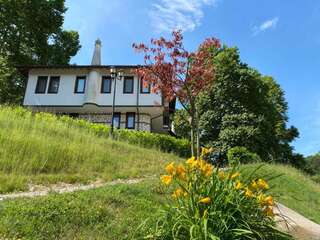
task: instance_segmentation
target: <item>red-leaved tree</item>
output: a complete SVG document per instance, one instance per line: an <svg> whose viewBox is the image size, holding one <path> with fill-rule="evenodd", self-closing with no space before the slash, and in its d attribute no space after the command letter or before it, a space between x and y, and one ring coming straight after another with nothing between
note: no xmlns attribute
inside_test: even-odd
<svg viewBox="0 0 320 240"><path fill-rule="evenodd" d="M137 51L144 54L144 61L145 65L137 69L137 74L145 80L148 84L152 84L154 92L160 92L168 101L177 98L183 107L188 113L190 117L191 133L191 152L193 157L196 153L199 158L199 117L196 104L199 93L205 88L209 86L214 79L214 70L213 57L215 53L220 47L220 41L214 38L208 38L201 44L195 52L190 52L185 49L183 45L183 37L181 31L172 31L172 39L168 40L162 37L158 39L151 39L151 44L148 46L142 43L138 44L133 44L133 48Z"/></svg>

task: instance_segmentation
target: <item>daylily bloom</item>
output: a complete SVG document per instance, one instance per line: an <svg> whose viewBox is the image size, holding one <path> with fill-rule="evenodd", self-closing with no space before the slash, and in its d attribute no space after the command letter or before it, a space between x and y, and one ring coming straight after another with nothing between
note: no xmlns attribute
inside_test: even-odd
<svg viewBox="0 0 320 240"><path fill-rule="evenodd" d="M177 188L173 193L172 196L175 200L176 199L183 195L185 195L185 191L181 188Z"/></svg>
<svg viewBox="0 0 320 240"><path fill-rule="evenodd" d="M165 168L168 174L173 175L175 174L175 171L174 162L172 162L165 167Z"/></svg>
<svg viewBox="0 0 320 240"><path fill-rule="evenodd" d="M170 184L172 181L172 176L170 175L165 175L161 176L161 178L162 183L164 183L166 185L170 185Z"/></svg>
<svg viewBox="0 0 320 240"><path fill-rule="evenodd" d="M240 176L240 173L236 172L237 173L233 173L230 178L233 179L234 179Z"/></svg>
<svg viewBox="0 0 320 240"><path fill-rule="evenodd" d="M268 216L270 217L274 217L274 213L272 207L268 207L264 209L264 213Z"/></svg>
<svg viewBox="0 0 320 240"><path fill-rule="evenodd" d="M245 196L248 197L253 197L253 193L247 186L245 189Z"/></svg>
<svg viewBox="0 0 320 240"><path fill-rule="evenodd" d="M202 203L207 204L211 202L211 198L210 197L207 197L203 198L198 202Z"/></svg>
<svg viewBox="0 0 320 240"><path fill-rule="evenodd" d="M269 184L268 186L267 182L262 179L258 179L257 184L260 189L269 189Z"/></svg>
<svg viewBox="0 0 320 240"><path fill-rule="evenodd" d="M242 188L243 184L238 180L235 185L235 189L238 190Z"/></svg>

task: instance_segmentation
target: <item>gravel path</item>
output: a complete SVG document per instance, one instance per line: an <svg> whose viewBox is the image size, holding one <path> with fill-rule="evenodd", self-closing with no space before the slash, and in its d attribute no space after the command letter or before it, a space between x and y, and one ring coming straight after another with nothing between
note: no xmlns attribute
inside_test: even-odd
<svg viewBox="0 0 320 240"><path fill-rule="evenodd" d="M100 180L91 183L86 185L82 184L75 184L59 183L48 186L36 185L30 185L29 187L29 191L25 192L21 192L5 194L0 194L0 201L7 199L11 199L27 197L31 197L44 196L54 192L55 193L60 193L58 194L73 192L82 190L86 190L107 186L109 186L121 184L134 184L138 183L147 178L135 178L133 179L119 179L112 181L108 182L104 182Z"/></svg>

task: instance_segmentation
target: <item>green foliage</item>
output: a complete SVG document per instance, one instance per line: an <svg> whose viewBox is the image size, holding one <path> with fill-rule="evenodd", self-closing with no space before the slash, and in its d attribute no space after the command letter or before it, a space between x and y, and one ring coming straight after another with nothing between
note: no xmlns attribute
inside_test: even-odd
<svg viewBox="0 0 320 240"><path fill-rule="evenodd" d="M320 184L320 174L319 174L312 176L311 179L317 183Z"/></svg>
<svg viewBox="0 0 320 240"><path fill-rule="evenodd" d="M157 173L160 168L159 164L164 163L169 159L179 159L174 154L167 154L157 151L159 146L149 144L148 149L131 145L126 142L114 141L106 137L109 133L109 127L80 120L73 119L65 116L61 117L46 113L40 113L32 114L29 110L19 107L15 108L1 106L0 111L0 192L5 192L17 190L26 190L28 182L37 183L74 182L87 182L99 178L106 181L119 178L140 177ZM167 146L168 151L181 146ZM169 138L167 144L175 144ZM156 136L153 144L157 144L158 139ZM130 135L123 134L123 138ZM130 141L134 142L134 136Z"/></svg>
<svg viewBox="0 0 320 240"><path fill-rule="evenodd" d="M155 228L149 231L145 239L210 239L214 240L249 239L293 239L275 228L276 223L274 219L272 210L273 198L267 195L268 184L261 179L253 184L250 178L242 178L235 168L226 172L216 169L208 173L208 165L202 160L197 161L189 159L184 171L180 170L184 167L182 166L175 167L173 164L167 165L166 170L170 175L163 176L162 180L166 185L170 185L165 191L173 195L161 213ZM172 178L172 183L167 181L168 176Z"/></svg>
<svg viewBox="0 0 320 240"><path fill-rule="evenodd" d="M180 137L188 139L190 138L190 133L191 129L190 124L188 121L189 117L189 115L186 110L182 109L177 109L174 114L174 120L173 118L174 126L174 130L178 137Z"/></svg>
<svg viewBox="0 0 320 240"><path fill-rule="evenodd" d="M68 64L72 56L75 56L80 47L78 33L74 31L66 31L62 28L64 19L63 15L66 11L64 0L40 0L36 1L22 0L16 1L0 0L0 55L6 58L10 65L16 67L21 65L40 64L44 65L51 64ZM7 86L4 87L2 82L0 86L1 91L6 91L8 95L8 100L0 96L0 103L21 103L24 91L26 79L21 77L16 72L12 72L7 78Z"/></svg>
<svg viewBox="0 0 320 240"><path fill-rule="evenodd" d="M0 55L0 103L8 103L13 104L22 102L23 95L24 89L24 78L8 63L8 59Z"/></svg>
<svg viewBox="0 0 320 240"><path fill-rule="evenodd" d="M320 153L318 153L307 157L306 160L306 164L305 169L309 174L314 175L320 175Z"/></svg>
<svg viewBox="0 0 320 240"><path fill-rule="evenodd" d="M178 139L168 135L162 134L158 134L147 132L139 131L135 131L124 129L119 129L115 131L115 139L120 141L124 141L144 147L149 148L153 148L158 149L164 152L168 152L176 154L182 157L189 156L190 154L190 142L185 139Z"/></svg>
<svg viewBox="0 0 320 240"><path fill-rule="evenodd" d="M298 136L298 132L296 128L286 126L288 120L287 113L287 103L285 100L283 91L273 78L268 76L262 76L260 73L241 61L238 50L235 48L224 47L214 58L214 62L216 71L214 84L207 89L209 90L202 94L199 104L201 110L200 114L201 136L201 140L204 145L209 144L218 149L225 156L228 150L233 147L240 146L246 147L249 151L257 153L263 160L267 161L272 160L285 163L292 163L293 159L300 161L300 156L293 155L293 149L289 144ZM293 165L300 165L294 162Z"/></svg>
<svg viewBox="0 0 320 240"><path fill-rule="evenodd" d="M231 166L237 166L240 164L245 164L249 163L260 162L261 160L259 156L255 153L253 153L249 151L244 147L235 147L228 150L227 157L228 161Z"/></svg>

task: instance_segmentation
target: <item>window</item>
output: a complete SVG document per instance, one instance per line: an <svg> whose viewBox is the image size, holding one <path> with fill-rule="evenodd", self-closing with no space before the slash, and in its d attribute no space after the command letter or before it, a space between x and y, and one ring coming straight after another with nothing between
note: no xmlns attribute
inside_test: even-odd
<svg viewBox="0 0 320 240"><path fill-rule="evenodd" d="M78 93L83 93L85 92L86 78L85 76L80 76L76 78L75 89L75 91L73 92Z"/></svg>
<svg viewBox="0 0 320 240"><path fill-rule="evenodd" d="M121 114L119 113L114 113L113 118L113 125L114 127L119 129L120 127Z"/></svg>
<svg viewBox="0 0 320 240"><path fill-rule="evenodd" d="M163 125L165 126L169 126L170 122L170 118L168 113L165 113L163 116Z"/></svg>
<svg viewBox="0 0 320 240"><path fill-rule="evenodd" d="M129 129L135 129L135 113L126 113L126 128Z"/></svg>
<svg viewBox="0 0 320 240"><path fill-rule="evenodd" d="M103 76L102 79L101 89L101 93L111 93L111 77L109 76Z"/></svg>
<svg viewBox="0 0 320 240"><path fill-rule="evenodd" d="M52 76L51 75L48 89L48 93L52 93L54 94L58 93L59 85L60 81L60 77L58 76Z"/></svg>
<svg viewBox="0 0 320 240"><path fill-rule="evenodd" d="M124 77L124 84L123 93L133 93L134 85L134 78L132 77Z"/></svg>
<svg viewBox="0 0 320 240"><path fill-rule="evenodd" d="M48 76L39 76L37 81L35 93L39 94L41 93L45 93L46 91L47 82Z"/></svg>
<svg viewBox="0 0 320 240"><path fill-rule="evenodd" d="M141 78L140 85L140 92L143 93L150 93L150 84L145 81L142 79Z"/></svg>

